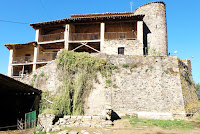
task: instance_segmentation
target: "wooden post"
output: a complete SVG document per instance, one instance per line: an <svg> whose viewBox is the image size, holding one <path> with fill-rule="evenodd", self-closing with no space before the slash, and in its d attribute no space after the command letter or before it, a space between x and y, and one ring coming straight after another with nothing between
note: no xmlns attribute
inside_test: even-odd
<svg viewBox="0 0 200 134"><path fill-rule="evenodd" d="M69 47L69 33L70 25L68 24L65 25L64 39L65 40L64 47L67 51Z"/></svg>
<svg viewBox="0 0 200 134"><path fill-rule="evenodd" d="M104 45L104 41L105 27L105 23L102 22L100 25L100 52L102 52Z"/></svg>
<svg viewBox="0 0 200 134"><path fill-rule="evenodd" d="M13 75L12 72L13 65L12 67L13 57L13 49L10 49L9 61L8 70L8 74L7 75L11 77Z"/></svg>
<svg viewBox="0 0 200 134"><path fill-rule="evenodd" d="M137 21L137 39L139 42L139 43L143 44L143 21Z"/></svg>

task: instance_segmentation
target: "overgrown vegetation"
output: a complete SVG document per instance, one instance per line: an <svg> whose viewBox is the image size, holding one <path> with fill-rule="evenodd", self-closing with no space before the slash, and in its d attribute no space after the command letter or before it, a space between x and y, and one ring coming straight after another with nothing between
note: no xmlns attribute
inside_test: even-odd
<svg viewBox="0 0 200 134"><path fill-rule="evenodd" d="M142 119L134 118L130 120L130 123L134 126L140 125L141 126L156 126L161 127L165 129L189 129L193 128L192 124L190 122L186 122L183 120L160 120L146 119Z"/></svg>
<svg viewBox="0 0 200 134"><path fill-rule="evenodd" d="M83 115L84 113L83 101L84 99L89 93L92 88L92 83L95 82L93 81L98 82L97 75L99 71L102 76L103 76L107 78L106 83L110 84L112 82L110 78L112 73L112 70L117 69L118 69L118 67L110 64L107 64L106 60L100 59L101 58L92 57L87 53L76 53L71 51L63 50L57 57L57 65L59 69L62 73L61 74L63 84L62 85L61 90L62 88L61 93L53 96L48 93L49 92L44 93L43 98L49 99L54 103L50 104L44 100L41 104L41 109L40 107L41 112L48 108L50 112L55 112L58 116L65 115Z"/></svg>

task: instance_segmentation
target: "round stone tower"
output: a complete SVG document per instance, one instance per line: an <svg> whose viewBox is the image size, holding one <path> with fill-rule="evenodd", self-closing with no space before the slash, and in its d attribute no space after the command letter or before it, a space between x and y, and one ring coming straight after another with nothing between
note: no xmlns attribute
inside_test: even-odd
<svg viewBox="0 0 200 134"><path fill-rule="evenodd" d="M166 16L166 12L165 3L160 1L158 2L154 2L148 3L142 6L137 8L134 13L135 15L142 14L146 16L143 19L143 28L144 36L143 34L144 42L144 52L149 55L163 56L168 55L167 38L167 33Z"/></svg>

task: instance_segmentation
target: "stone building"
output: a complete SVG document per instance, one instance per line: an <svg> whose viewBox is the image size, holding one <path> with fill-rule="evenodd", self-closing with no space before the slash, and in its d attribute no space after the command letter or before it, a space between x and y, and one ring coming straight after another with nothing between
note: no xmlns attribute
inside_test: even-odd
<svg viewBox="0 0 200 134"><path fill-rule="evenodd" d="M71 15L71 18L67 18L63 19L44 22L29 24L36 30L35 41L30 42L26 43L10 44L4 44L10 50L10 54L8 71L8 75L12 77L18 78L22 77L26 74L30 73L40 67L46 65L50 61L55 59L58 51L61 49L65 49L78 52L100 53L113 54L136 55L142 56L143 55L156 55L163 56L167 55L167 39L166 16L165 2L151 2L140 7L135 10L135 12L111 13L82 14L78 15Z"/></svg>

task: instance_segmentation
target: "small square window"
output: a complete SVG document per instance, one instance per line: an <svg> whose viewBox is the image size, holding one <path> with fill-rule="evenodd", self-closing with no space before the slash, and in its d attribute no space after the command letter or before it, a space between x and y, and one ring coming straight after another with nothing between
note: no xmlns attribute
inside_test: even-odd
<svg viewBox="0 0 200 134"><path fill-rule="evenodd" d="M120 54L124 55L124 47L119 47L118 50L118 54Z"/></svg>

